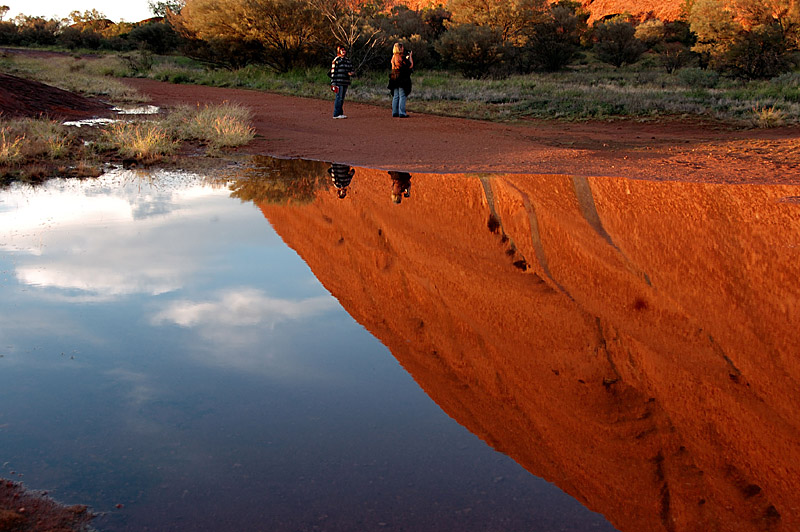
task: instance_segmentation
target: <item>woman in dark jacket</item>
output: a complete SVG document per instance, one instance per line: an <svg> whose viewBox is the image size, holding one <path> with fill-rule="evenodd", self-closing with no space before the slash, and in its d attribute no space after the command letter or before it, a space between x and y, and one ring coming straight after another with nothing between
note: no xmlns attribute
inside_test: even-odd
<svg viewBox="0 0 800 532"><path fill-rule="evenodd" d="M413 70L413 65L412 51L405 55L404 46L400 43L395 43L393 47L393 55L391 61L391 72L389 78L388 88L392 95L392 117L406 118L406 100L411 91L412 86L411 77Z"/></svg>

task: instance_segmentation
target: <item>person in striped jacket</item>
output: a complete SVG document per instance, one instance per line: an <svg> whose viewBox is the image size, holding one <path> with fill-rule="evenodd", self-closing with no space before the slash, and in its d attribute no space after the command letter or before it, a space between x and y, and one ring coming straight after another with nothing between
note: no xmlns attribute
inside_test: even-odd
<svg viewBox="0 0 800 532"><path fill-rule="evenodd" d="M347 89L351 82L351 78L354 74L354 68L349 58L347 58L347 49L342 46L337 46L337 56L332 61L329 75L331 79L331 89L336 95L334 103L333 119L344 119L348 117L343 114L343 105Z"/></svg>

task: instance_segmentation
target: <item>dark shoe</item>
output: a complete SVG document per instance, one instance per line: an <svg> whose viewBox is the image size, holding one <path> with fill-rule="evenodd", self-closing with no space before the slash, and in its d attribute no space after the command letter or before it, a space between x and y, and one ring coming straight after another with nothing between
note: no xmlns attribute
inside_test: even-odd
<svg viewBox="0 0 800 532"><path fill-rule="evenodd" d="M402 114L397 117L401 118L406 118L410 117L406 114Z"/></svg>
<svg viewBox="0 0 800 532"><path fill-rule="evenodd" d="M393 112L392 117L399 117L399 114L394 113Z"/></svg>

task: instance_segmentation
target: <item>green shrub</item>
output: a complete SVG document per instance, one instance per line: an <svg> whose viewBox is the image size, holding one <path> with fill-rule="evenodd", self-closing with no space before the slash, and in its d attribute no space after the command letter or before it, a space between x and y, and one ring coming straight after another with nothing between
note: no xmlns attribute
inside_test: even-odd
<svg viewBox="0 0 800 532"><path fill-rule="evenodd" d="M749 79L767 79L789 70L791 66L789 51L784 37L783 30L775 23L774 25L747 32L742 33L719 60L717 66L738 76Z"/></svg>
<svg viewBox="0 0 800 532"><path fill-rule="evenodd" d="M655 49L660 59L662 67L670 74L684 67L690 63L692 59L692 55L688 47L682 43L678 42L667 42L658 44Z"/></svg>
<svg viewBox="0 0 800 532"><path fill-rule="evenodd" d="M677 71L676 75L682 83L690 87L715 88L720 80L720 75L718 72L711 70L696 68L684 68Z"/></svg>
<svg viewBox="0 0 800 532"><path fill-rule="evenodd" d="M613 19L595 25L594 32L596 42L594 50L598 58L602 61L613 65L618 68L625 64L632 64L638 61L647 48L635 35L636 31L635 26L631 23L621 19Z"/></svg>
<svg viewBox="0 0 800 532"><path fill-rule="evenodd" d="M480 26L473 24L460 24L449 29L440 39L436 45L436 49L446 63L453 65L467 78L487 78L499 71L507 55L507 51L503 42L500 32L487 26Z"/></svg>
<svg viewBox="0 0 800 532"><path fill-rule="evenodd" d="M156 54L163 54L174 52L178 47L180 43L180 38L173 28L168 24L160 22L146 24L133 28L128 35L128 40L143 49Z"/></svg>
<svg viewBox="0 0 800 532"><path fill-rule="evenodd" d="M586 32L586 21L587 15L578 12L579 4L563 0L551 7L544 20L535 24L527 42L521 52L523 64L520 70L526 72L531 70L553 72L560 70L575 60L579 54L581 37Z"/></svg>

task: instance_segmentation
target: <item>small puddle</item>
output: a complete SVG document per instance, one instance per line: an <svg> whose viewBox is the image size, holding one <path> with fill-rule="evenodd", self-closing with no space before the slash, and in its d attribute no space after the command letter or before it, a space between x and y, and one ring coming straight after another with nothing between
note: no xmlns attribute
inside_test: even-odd
<svg viewBox="0 0 800 532"><path fill-rule="evenodd" d="M80 120L68 121L63 122L63 125L67 126L76 127L85 127L83 126L91 127L104 125L113 123L118 121L117 119L105 118L92 118L88 119L84 119Z"/></svg>
<svg viewBox="0 0 800 532"><path fill-rule="evenodd" d="M155 114L159 113L160 109L158 106L148 105L143 106L127 107L114 107L113 110L120 114L127 115L148 115Z"/></svg>
<svg viewBox="0 0 800 532"><path fill-rule="evenodd" d="M125 108L117 107L111 109L119 115L150 115L159 114L160 108L152 105L128 107ZM100 117L63 122L63 125L74 127L92 127L110 124L119 121L119 119Z"/></svg>

